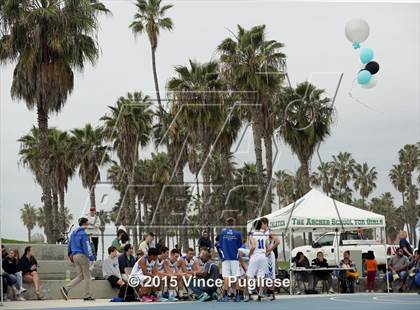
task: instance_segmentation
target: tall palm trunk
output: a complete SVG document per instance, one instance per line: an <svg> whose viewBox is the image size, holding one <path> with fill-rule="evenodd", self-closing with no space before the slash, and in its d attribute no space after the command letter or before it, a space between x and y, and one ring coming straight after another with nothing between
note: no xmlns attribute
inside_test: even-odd
<svg viewBox="0 0 420 310"><path fill-rule="evenodd" d="M262 204L264 192L264 183L263 170L262 147L262 131L259 113L258 109L252 116L252 125L253 135L254 149L256 160L256 177L257 181L258 205L258 210L256 210L256 216L260 215L263 207Z"/></svg>
<svg viewBox="0 0 420 310"><path fill-rule="evenodd" d="M300 162L301 164L302 180L304 188L305 193L309 192L310 188L309 166L309 159L303 157L299 157Z"/></svg>
<svg viewBox="0 0 420 310"><path fill-rule="evenodd" d="M37 103L37 113L39 133L40 162L41 179L42 195L41 199L46 219L45 231L44 231L47 237L47 243L53 243L54 241L52 232L53 226L52 208L51 199L51 187L49 177L49 158L48 135L48 113L45 109L42 103Z"/></svg>
<svg viewBox="0 0 420 310"><path fill-rule="evenodd" d="M59 204L60 208L59 215L59 228L62 235L66 232L66 228L65 226L66 222L65 215L65 192L63 187L59 192Z"/></svg>
<svg viewBox="0 0 420 310"><path fill-rule="evenodd" d="M157 72L156 67L156 59L155 55L156 51L156 47L152 47L151 49L152 53L152 66L153 70L154 80L156 95L159 107L159 109L162 109L162 107L160 95L158 80Z"/></svg>
<svg viewBox="0 0 420 310"><path fill-rule="evenodd" d="M90 189L90 208L95 209L96 209L96 205L95 188L96 188L95 184L93 184Z"/></svg>
<svg viewBox="0 0 420 310"><path fill-rule="evenodd" d="M52 191L52 210L53 226L52 231L53 229L53 237L54 243L59 237L59 227L58 222L59 214L58 212L59 204L57 191L54 188Z"/></svg>
<svg viewBox="0 0 420 310"><path fill-rule="evenodd" d="M27 228L28 234L28 242L31 243L31 229L29 228Z"/></svg>
<svg viewBox="0 0 420 310"><path fill-rule="evenodd" d="M266 131L264 135L265 154L266 160L266 173L267 171L266 184L264 201L264 205L263 214L266 214L271 213L271 209L272 187L271 183L272 177L273 163L272 144L272 138L270 134Z"/></svg>

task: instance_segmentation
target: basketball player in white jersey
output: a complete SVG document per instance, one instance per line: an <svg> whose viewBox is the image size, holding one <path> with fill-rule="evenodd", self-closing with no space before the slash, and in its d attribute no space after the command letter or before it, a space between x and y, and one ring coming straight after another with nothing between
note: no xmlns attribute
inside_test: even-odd
<svg viewBox="0 0 420 310"><path fill-rule="evenodd" d="M189 248L186 255L181 257L180 263L180 267L181 267L183 273L188 277L192 276L194 273L193 267L196 259L195 256L194 249L190 248Z"/></svg>
<svg viewBox="0 0 420 310"><path fill-rule="evenodd" d="M144 286L147 277L153 278L157 274L157 269L156 262L158 254L158 250L155 248L150 248L147 255L141 257L135 264L130 275L130 279L132 277L137 279L137 283L141 286L140 291L140 295L143 302L148 302L157 301L157 297L156 299L155 296L152 296L153 288ZM129 278L129 284L130 280Z"/></svg>
<svg viewBox="0 0 420 310"><path fill-rule="evenodd" d="M272 233L269 227L269 222L267 218L264 217L260 219L262 224L261 228L268 237L268 241L267 258L267 270L265 276L266 279L276 279L276 262L275 255L273 251L280 243L279 238ZM268 292L271 296L271 300L275 300L275 291L273 286L268 288L267 286Z"/></svg>
<svg viewBox="0 0 420 310"><path fill-rule="evenodd" d="M206 257L207 253L206 249L201 249L199 255L200 256L197 256L193 264L193 272L198 273L199 273L203 272L205 263L204 262L204 258Z"/></svg>
<svg viewBox="0 0 420 310"><path fill-rule="evenodd" d="M269 237L262 228L262 223L259 219L256 224L256 229L254 233L250 236L250 240L251 246L249 254L250 258L247 273L247 279L254 279L256 276L260 282L265 276L267 269L267 252L269 248L268 242ZM259 286L258 296L258 300L260 302L263 295L263 287Z"/></svg>
<svg viewBox="0 0 420 310"><path fill-rule="evenodd" d="M248 268L249 262L250 243L250 239L249 237L252 233L248 233L248 238L245 238L242 246L238 250L238 255L240 267L240 274L239 278L242 279L246 279L246 273ZM248 286L246 284L246 280L245 282L245 286L241 286L240 289L243 293L245 303L246 302L248 302L250 297L249 296Z"/></svg>
<svg viewBox="0 0 420 310"><path fill-rule="evenodd" d="M175 249L171 249L169 257L166 261L165 268L165 272L169 278L170 279L176 278L176 285L172 285L174 281L168 281L169 289L169 296L168 300L171 301L175 301L179 300L175 297L176 295L176 291L180 288L182 283L183 283L183 279L182 278L184 274L182 272L180 265L180 254L179 250Z"/></svg>
<svg viewBox="0 0 420 310"><path fill-rule="evenodd" d="M160 279L160 285L156 292L156 295L158 299L158 301L163 302L167 301L169 300L163 297L163 293L167 291L167 287L164 286L169 282L169 280L165 271L165 265L169 262L167 262L169 255L169 250L167 247L163 247L161 248L160 249L160 253L156 261L156 269L157 274L156 274Z"/></svg>

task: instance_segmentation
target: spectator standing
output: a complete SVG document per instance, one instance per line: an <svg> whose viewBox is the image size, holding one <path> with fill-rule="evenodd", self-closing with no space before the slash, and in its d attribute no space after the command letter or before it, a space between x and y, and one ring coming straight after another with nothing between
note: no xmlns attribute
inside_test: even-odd
<svg viewBox="0 0 420 310"><path fill-rule="evenodd" d="M148 251L151 246L152 242L154 239L155 235L151 232L149 232L145 237L143 241L140 243L139 247L139 251L143 252L144 254L144 255L146 255L145 253L148 253Z"/></svg>
<svg viewBox="0 0 420 310"><path fill-rule="evenodd" d="M203 231L202 235L199 239L198 241L198 245L199 249L206 248L211 250L213 246L211 240L209 239L209 235L206 229L205 231Z"/></svg>
<svg viewBox="0 0 420 310"><path fill-rule="evenodd" d="M403 290L403 285L406 279L409 260L408 259L404 254L403 249L399 248L396 251L397 254L392 257L389 264L389 270L387 273L388 281L391 282L394 280L396 280L400 279L402 283L399 289L400 292L404 291ZM392 287L391 290L392 292Z"/></svg>
<svg viewBox="0 0 420 310"><path fill-rule="evenodd" d="M334 292L332 288L332 282L331 271L325 270L320 270L316 271L317 270L313 271L313 277L312 281L313 281L311 288L312 290L316 290L315 289L319 280L322 280L327 282L328 288L328 292L330 293L334 293ZM323 256L323 252L319 251L316 258L312 260L312 267L317 268L328 268L329 266L327 261Z"/></svg>
<svg viewBox="0 0 420 310"><path fill-rule="evenodd" d="M400 231L400 235L399 246L403 251L404 255L408 257L411 257L413 253L413 250L410 244L407 239L407 232L405 231Z"/></svg>
<svg viewBox="0 0 420 310"><path fill-rule="evenodd" d="M166 247L165 244L165 240L164 238L160 238L156 246L156 247L160 253L161 249Z"/></svg>
<svg viewBox="0 0 420 310"><path fill-rule="evenodd" d="M374 253L373 251L368 251L368 253L366 259L364 263L367 274L366 288L366 292L374 292L376 284L375 283L376 276L377 272L377 262L375 258Z"/></svg>
<svg viewBox="0 0 420 310"><path fill-rule="evenodd" d="M340 282L341 293L354 293L355 286L355 282L357 278L357 274L356 265L351 261L350 256L350 252L348 251L344 251L343 255L343 259L339 262L339 267L342 268L348 269L349 270L344 270L339 272L339 276Z"/></svg>
<svg viewBox="0 0 420 310"><path fill-rule="evenodd" d="M95 257L95 261L97 259L98 247L99 238L100 234L100 224L101 224L99 216L97 215L96 208L90 208L90 212L85 215L85 218L89 219L88 220L88 227L86 230L87 233L90 237L92 241L93 247L93 252Z"/></svg>
<svg viewBox="0 0 420 310"><path fill-rule="evenodd" d="M119 292L118 297L123 298L125 293L126 284L122 277L119 266L118 256L118 252L115 247L111 246L108 249L109 256L103 261L102 268L103 277L108 280L112 287L119 288Z"/></svg>
<svg viewBox="0 0 420 310"><path fill-rule="evenodd" d="M79 227L75 230L71 234L68 246L68 256L75 266L78 274L75 278L66 285L60 288L62 294L64 299L68 301L68 292L83 280L85 285L84 290L84 301L93 301L91 283L91 277L89 268L90 262L94 262L94 258L86 230L89 224L87 218L83 217L79 219Z"/></svg>
<svg viewBox="0 0 420 310"><path fill-rule="evenodd" d="M124 247L124 253L119 256L118 259L118 263L120 272L124 281L128 282L128 279L129 275L125 274L125 268L133 268L136 261L135 257L133 255L134 249L133 251L133 246L130 244L126 244Z"/></svg>
<svg viewBox="0 0 420 310"><path fill-rule="evenodd" d="M37 270L38 266L38 263L36 259L33 255L31 246L27 246L24 250L24 253L20 260L20 268L22 272L23 277L23 281L29 283L33 283L34 285L36 295L39 300L43 299L40 293L40 278Z"/></svg>

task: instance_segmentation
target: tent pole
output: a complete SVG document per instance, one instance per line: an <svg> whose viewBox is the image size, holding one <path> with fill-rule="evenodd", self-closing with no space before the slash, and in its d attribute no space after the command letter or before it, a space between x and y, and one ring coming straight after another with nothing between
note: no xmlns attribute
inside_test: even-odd
<svg viewBox="0 0 420 310"><path fill-rule="evenodd" d="M293 279L292 262L292 242L292 231L289 227L289 261L290 279L289 294L292 295L293 295Z"/></svg>

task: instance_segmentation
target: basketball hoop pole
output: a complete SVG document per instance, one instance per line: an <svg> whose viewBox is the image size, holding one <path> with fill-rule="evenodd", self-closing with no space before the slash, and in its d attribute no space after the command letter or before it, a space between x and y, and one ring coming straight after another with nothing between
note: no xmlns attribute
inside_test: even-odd
<svg viewBox="0 0 420 310"><path fill-rule="evenodd" d="M0 306L3 306L3 275L1 276L0 287ZM0 209L0 249L2 245L2 240L1 235L2 237L2 228L1 224L2 220L1 213L1 206ZM0 266L2 266L2 256L1 254L0 261Z"/></svg>

